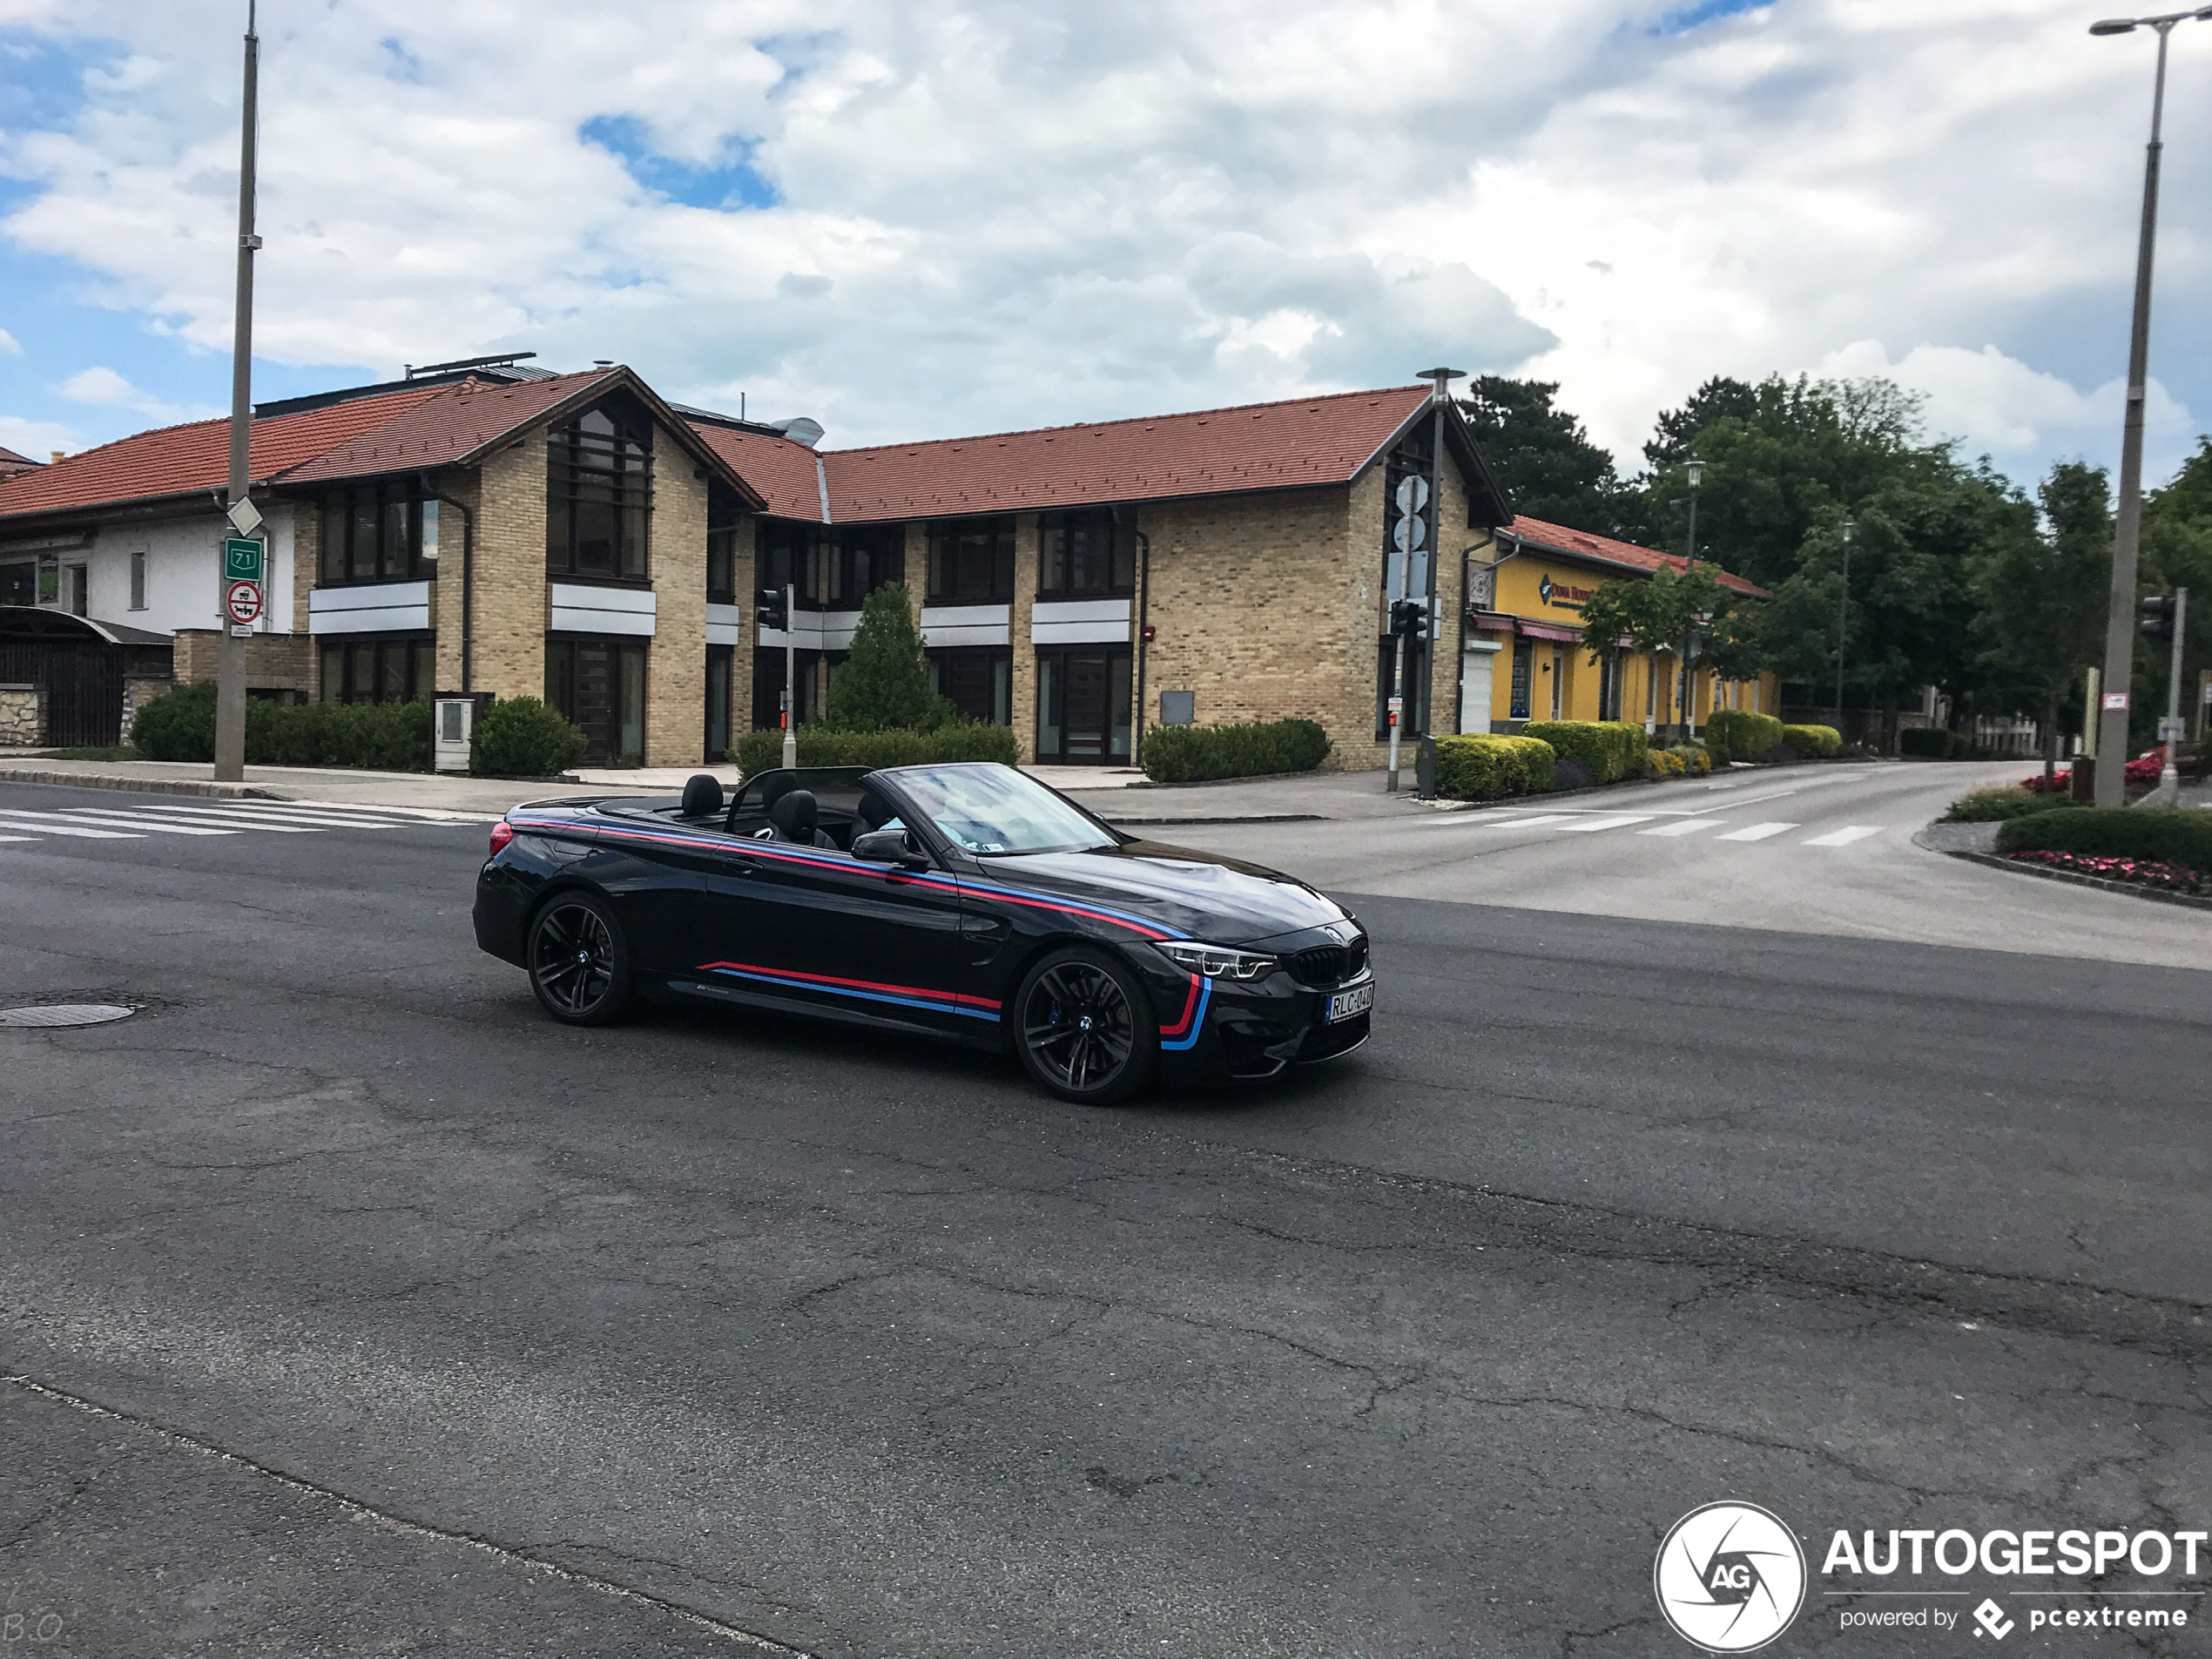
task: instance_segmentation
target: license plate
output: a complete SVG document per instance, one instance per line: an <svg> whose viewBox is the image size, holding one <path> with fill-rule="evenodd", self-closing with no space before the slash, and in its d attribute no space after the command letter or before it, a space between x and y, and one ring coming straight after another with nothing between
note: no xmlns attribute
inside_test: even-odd
<svg viewBox="0 0 2212 1659"><path fill-rule="evenodd" d="M1373 1001L1374 987L1372 984L1332 995L1326 1001L1324 1015L1324 1023L1338 1022L1366 1012L1371 1008Z"/></svg>

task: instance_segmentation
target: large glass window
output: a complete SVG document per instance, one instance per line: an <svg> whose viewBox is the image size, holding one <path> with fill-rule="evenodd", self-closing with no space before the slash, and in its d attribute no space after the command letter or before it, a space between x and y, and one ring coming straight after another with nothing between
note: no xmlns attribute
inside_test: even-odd
<svg viewBox="0 0 2212 1659"><path fill-rule="evenodd" d="M738 539L745 517L744 502L718 480L710 480L708 488L707 576L707 601L711 604L737 604Z"/></svg>
<svg viewBox="0 0 2212 1659"><path fill-rule="evenodd" d="M571 636L550 636L546 646L546 701L585 732L587 742L583 760L588 764L640 764L644 758L646 647L641 640Z"/></svg>
<svg viewBox="0 0 2212 1659"><path fill-rule="evenodd" d="M1011 724L1011 649L986 647L937 650L927 653L932 691L948 698L965 718L1006 726Z"/></svg>
<svg viewBox="0 0 2212 1659"><path fill-rule="evenodd" d="M1132 658L1129 648L1071 647L1038 651L1037 759L1042 763L1108 764L1128 759L1130 748Z"/></svg>
<svg viewBox="0 0 2212 1659"><path fill-rule="evenodd" d="M1039 595L1058 597L1104 596L1132 593L1135 581L1136 539L1134 525L1116 524L1109 511L1045 514L1040 520Z"/></svg>
<svg viewBox="0 0 2212 1659"><path fill-rule="evenodd" d="M734 648L727 645L711 645L707 648L705 741L705 756L710 762L724 759L732 745L731 723Z"/></svg>
<svg viewBox="0 0 2212 1659"><path fill-rule="evenodd" d="M37 566L36 561L27 559L0 564L0 604L29 606L37 603Z"/></svg>
<svg viewBox="0 0 2212 1659"><path fill-rule="evenodd" d="M867 595L887 583L904 580L904 525L895 525L847 528L838 533L833 542L825 538L826 603L830 609L858 609Z"/></svg>
<svg viewBox="0 0 2212 1659"><path fill-rule="evenodd" d="M785 651L779 647L763 647L753 652L752 728L774 729L779 727L785 681ZM826 653L811 651L794 651L792 694L796 725L805 725L817 712L816 688Z"/></svg>
<svg viewBox="0 0 2212 1659"><path fill-rule="evenodd" d="M439 542L440 502L422 497L417 487L406 483L359 486L324 499L321 523L320 583L324 585L386 581L421 580L435 576Z"/></svg>
<svg viewBox="0 0 2212 1659"><path fill-rule="evenodd" d="M1015 536L1012 519L962 521L930 527L927 599L932 604L976 604L1011 602L1014 582Z"/></svg>
<svg viewBox="0 0 2212 1659"><path fill-rule="evenodd" d="M1525 720L1530 718L1533 670L1533 641L1526 636L1514 638L1513 652L1508 718Z"/></svg>
<svg viewBox="0 0 2212 1659"><path fill-rule="evenodd" d="M644 581L647 577L647 530L651 490L651 422L604 405L551 429L548 440L548 570L554 576L610 581Z"/></svg>
<svg viewBox="0 0 2212 1659"><path fill-rule="evenodd" d="M321 701L348 703L401 703L427 700L435 694L435 642L428 634L324 636L320 649L320 696Z"/></svg>

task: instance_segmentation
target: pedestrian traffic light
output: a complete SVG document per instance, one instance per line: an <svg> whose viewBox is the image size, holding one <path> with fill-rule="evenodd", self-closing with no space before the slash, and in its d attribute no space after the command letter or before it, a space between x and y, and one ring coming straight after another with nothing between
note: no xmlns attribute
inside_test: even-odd
<svg viewBox="0 0 2212 1659"><path fill-rule="evenodd" d="M1402 600L1393 603L1390 611L1390 632L1415 642L1426 638L1428 631L1428 619L1425 603L1418 600Z"/></svg>
<svg viewBox="0 0 2212 1659"><path fill-rule="evenodd" d="M2154 595L2141 600L2141 631L2148 637L2158 642L2170 642L2175 632L2175 600L2171 595Z"/></svg>
<svg viewBox="0 0 2212 1659"><path fill-rule="evenodd" d="M759 592L760 603L757 613L759 622L763 628L778 631L786 631L789 622L786 590L783 588L763 588Z"/></svg>

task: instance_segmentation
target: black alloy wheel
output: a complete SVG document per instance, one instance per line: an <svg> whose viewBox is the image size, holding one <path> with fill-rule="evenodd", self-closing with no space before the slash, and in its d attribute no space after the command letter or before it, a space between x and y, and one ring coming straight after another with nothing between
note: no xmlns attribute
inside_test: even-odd
<svg viewBox="0 0 2212 1659"><path fill-rule="evenodd" d="M1158 1038L1147 999L1129 970L1101 951L1073 947L1049 954L1030 969L1015 1001L1018 1050L1029 1075L1045 1089L1070 1102L1101 1104L1125 1098L1148 1082L1157 1062Z"/></svg>
<svg viewBox="0 0 2212 1659"><path fill-rule="evenodd" d="M629 954L620 927L603 900L581 891L560 894L543 907L532 925L528 952L531 987L543 1007L558 1021L577 1025L604 1025L617 1021L628 1010L631 988Z"/></svg>

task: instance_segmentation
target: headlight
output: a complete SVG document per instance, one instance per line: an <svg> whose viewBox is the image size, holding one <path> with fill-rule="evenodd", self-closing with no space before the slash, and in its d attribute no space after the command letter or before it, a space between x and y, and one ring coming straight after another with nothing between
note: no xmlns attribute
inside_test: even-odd
<svg viewBox="0 0 2212 1659"><path fill-rule="evenodd" d="M1197 942L1160 942L1156 948L1173 961L1190 971L1210 977L1224 977L1242 981L1258 979L1276 970L1281 964L1273 956Z"/></svg>

